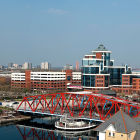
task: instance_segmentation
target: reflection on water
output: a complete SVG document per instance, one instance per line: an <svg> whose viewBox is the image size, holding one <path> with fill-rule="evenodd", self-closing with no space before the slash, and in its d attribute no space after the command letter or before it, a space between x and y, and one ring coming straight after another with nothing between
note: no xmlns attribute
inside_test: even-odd
<svg viewBox="0 0 140 140"><path fill-rule="evenodd" d="M21 123L17 125L16 126L17 129L23 140L28 139L49 140L97 140L97 133L92 130L81 131L79 132L75 131L69 132L71 131L63 131L55 129L54 125L55 121L59 119L60 118L54 118L46 117L48 118L34 119L32 120L27 122Z"/></svg>
<svg viewBox="0 0 140 140"><path fill-rule="evenodd" d="M79 139L84 140L96 140L96 137L94 137L94 133L93 131L77 132L67 132L55 130L49 130L41 128L38 128L26 126L17 125L16 127L23 139L23 140L27 139L31 139L35 140L33 139L44 140L81 140Z"/></svg>
<svg viewBox="0 0 140 140"><path fill-rule="evenodd" d="M45 118L33 119L29 121L25 121L17 124L15 125L4 126L0 126L0 140L10 140L8 139L15 140L97 140L97 134L93 130L89 130L80 132L76 132L62 131L55 129L54 124L57 119L58 121L58 118L53 118L47 117Z"/></svg>

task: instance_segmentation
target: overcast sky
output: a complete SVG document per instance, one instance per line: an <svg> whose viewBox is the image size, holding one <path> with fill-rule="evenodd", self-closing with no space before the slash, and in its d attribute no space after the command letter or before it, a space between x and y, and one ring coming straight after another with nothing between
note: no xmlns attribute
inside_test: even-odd
<svg viewBox="0 0 140 140"><path fill-rule="evenodd" d="M47 61L51 63L53 67L58 66L62 66L66 64L71 64L75 66L75 62L78 61L81 63L82 57L86 54L97 48L100 43L104 44L108 50L112 50L112 58L114 58L117 65L128 64L134 67L140 68L140 4L140 0L0 0L0 64L6 65L7 63L12 62L20 64L24 63L25 61L32 62L34 65L39 64L43 61Z"/></svg>

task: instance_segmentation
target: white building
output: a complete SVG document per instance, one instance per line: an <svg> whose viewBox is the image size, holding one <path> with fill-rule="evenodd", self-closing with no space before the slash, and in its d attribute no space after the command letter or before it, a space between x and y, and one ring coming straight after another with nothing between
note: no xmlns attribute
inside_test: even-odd
<svg viewBox="0 0 140 140"><path fill-rule="evenodd" d="M32 63L25 62L22 66L23 69L32 69Z"/></svg>
<svg viewBox="0 0 140 140"><path fill-rule="evenodd" d="M41 65L41 69L45 69L46 70L50 69L50 63L46 62L42 62Z"/></svg>
<svg viewBox="0 0 140 140"><path fill-rule="evenodd" d="M11 76L11 80L14 81L25 81L25 73L12 73Z"/></svg>
<svg viewBox="0 0 140 140"><path fill-rule="evenodd" d="M13 64L13 68L18 69L19 67L19 65L17 64Z"/></svg>
<svg viewBox="0 0 140 140"><path fill-rule="evenodd" d="M30 79L34 81L34 80L37 81L61 81L66 80L66 72L55 72L51 71L53 72L31 72L30 75ZM12 73L11 76L11 80L14 81L21 81L25 80L26 75L24 74L26 73ZM81 80L81 72L72 72L72 80Z"/></svg>

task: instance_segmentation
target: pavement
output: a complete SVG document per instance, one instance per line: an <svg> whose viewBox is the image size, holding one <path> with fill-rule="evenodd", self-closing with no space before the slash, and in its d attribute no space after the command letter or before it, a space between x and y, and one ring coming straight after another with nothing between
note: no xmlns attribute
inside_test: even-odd
<svg viewBox="0 0 140 140"><path fill-rule="evenodd" d="M2 107L7 107L12 108L16 110L18 106L18 105L22 102L20 101L11 101L7 102L6 101L2 102ZM15 102L18 102L19 104L12 104Z"/></svg>

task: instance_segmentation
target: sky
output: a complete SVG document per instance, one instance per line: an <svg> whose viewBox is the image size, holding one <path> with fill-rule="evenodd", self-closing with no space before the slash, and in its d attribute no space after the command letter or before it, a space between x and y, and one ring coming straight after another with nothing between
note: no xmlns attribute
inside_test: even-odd
<svg viewBox="0 0 140 140"><path fill-rule="evenodd" d="M89 53L93 50L97 48L99 44L103 44L107 49L112 51L112 58L115 59L115 64L118 65L127 64L133 66L131 67L140 68L140 7L140 0L0 0L0 65L6 65L10 62L21 64L25 62L31 62L35 65L37 65L44 61L50 62L53 67L59 67L63 66L67 64L71 64L75 66L76 61L79 61L80 65L84 55Z"/></svg>

